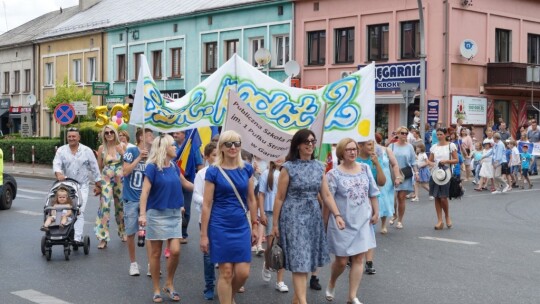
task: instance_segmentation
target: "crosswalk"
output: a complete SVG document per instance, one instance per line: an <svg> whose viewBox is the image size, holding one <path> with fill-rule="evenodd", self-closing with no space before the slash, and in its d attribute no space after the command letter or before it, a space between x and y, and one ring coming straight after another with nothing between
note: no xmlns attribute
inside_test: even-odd
<svg viewBox="0 0 540 304"><path fill-rule="evenodd" d="M18 187L20 188L17 188L17 193L16 198L21 198L33 200L45 200L46 197L48 193L47 191L31 190L33 189L22 188Z"/></svg>

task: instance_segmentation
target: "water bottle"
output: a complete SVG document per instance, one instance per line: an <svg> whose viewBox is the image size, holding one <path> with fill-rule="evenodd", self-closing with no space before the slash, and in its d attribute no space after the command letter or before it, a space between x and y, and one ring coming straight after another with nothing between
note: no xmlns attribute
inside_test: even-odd
<svg viewBox="0 0 540 304"><path fill-rule="evenodd" d="M146 232L144 228L145 227L139 226L138 237L138 241L137 243L138 247L144 247L145 243L145 236Z"/></svg>

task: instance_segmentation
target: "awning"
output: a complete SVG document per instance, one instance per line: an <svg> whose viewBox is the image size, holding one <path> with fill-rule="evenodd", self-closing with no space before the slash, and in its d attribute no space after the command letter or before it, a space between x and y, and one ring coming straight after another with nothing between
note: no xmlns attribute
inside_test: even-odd
<svg viewBox="0 0 540 304"><path fill-rule="evenodd" d="M0 117L6 114L9 110L9 108L0 108Z"/></svg>

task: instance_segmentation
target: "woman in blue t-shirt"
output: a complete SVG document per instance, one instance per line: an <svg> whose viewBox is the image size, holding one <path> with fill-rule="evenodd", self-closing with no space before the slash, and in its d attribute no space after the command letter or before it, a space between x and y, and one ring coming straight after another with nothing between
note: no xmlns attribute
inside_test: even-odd
<svg viewBox="0 0 540 304"><path fill-rule="evenodd" d="M163 290L172 301L180 301L180 296L175 290L173 281L175 272L178 265L180 250L180 240L183 236L181 231L183 200L182 187L189 191L193 191L193 184L185 179L177 165L172 161L176 156L176 148L174 144L174 139L169 135L163 134L153 140L151 151L146 164L145 175L140 200L140 209L139 224L146 227L146 237L151 246L150 267L153 286L153 302L163 302L160 292L160 259L163 242L169 241L170 256L167 265L167 277Z"/></svg>

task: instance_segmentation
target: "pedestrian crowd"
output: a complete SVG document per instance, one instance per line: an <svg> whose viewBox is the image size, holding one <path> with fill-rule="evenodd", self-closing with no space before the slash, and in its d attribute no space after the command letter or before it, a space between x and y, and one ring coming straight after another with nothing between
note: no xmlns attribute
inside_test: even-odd
<svg viewBox="0 0 540 304"><path fill-rule="evenodd" d="M477 138L459 120L455 126L444 128L441 122L426 131L426 138L421 139L417 119L412 127L398 127L387 140L377 133L374 140L358 143L350 138L341 139L333 148L336 160L330 170L316 158L317 138L312 131L305 129L297 131L292 138L287 158L266 162L242 150L242 138L235 131L224 131L201 149L190 144L191 131L155 135L150 129L137 129L134 144L130 143L128 133L106 124L100 135L101 143L95 157L92 150L80 143L80 133L75 127L67 130L68 144L58 149L52 166L58 181L70 177L79 181L82 195L79 219L75 223L75 242L81 242L85 211L91 182L95 183L94 192L100 199L94 230L99 249L105 250L110 240L110 215L113 205L118 237L127 245L130 260L129 275L140 276L140 269L135 252L135 237L139 234L139 245L146 245L147 261L147 275L152 278L152 302L163 302L165 294L171 301L180 301L182 293L175 289L174 276L179 264L181 246L193 238L187 232L193 209L197 210L200 230L199 244L202 258L204 285L201 289L205 299L212 300L217 296L221 304L232 304L238 293L245 292L244 284L249 277L252 255L266 257L261 275L264 282L272 281L272 272L276 272L275 290L288 293L289 288L284 282L285 271L292 272L293 303L306 304L307 288L322 290L317 273L320 268L330 264L331 274L324 291L326 300L333 301L338 277L349 267L347 303L360 304L357 292L364 272L371 275L375 274L376 225L380 222L379 232L384 235L389 233L389 226L404 230L407 199L418 201L423 188L434 203L436 217L435 230L453 227L448 200L453 197L453 182L472 180L479 192L490 186L492 193L509 192L514 187L533 187L528 176L537 173L536 162L528 143L540 141L540 131L535 120L521 127L517 137L510 135L503 121L485 130L485 138ZM273 242L280 245L283 255L283 267L275 270L271 264ZM162 254L167 258L165 282L160 282ZM336 256L331 264L330 254Z"/></svg>

